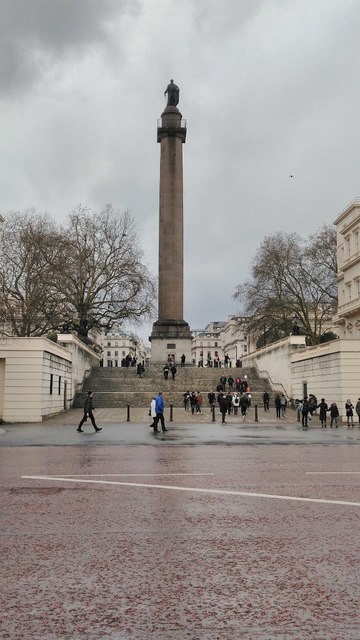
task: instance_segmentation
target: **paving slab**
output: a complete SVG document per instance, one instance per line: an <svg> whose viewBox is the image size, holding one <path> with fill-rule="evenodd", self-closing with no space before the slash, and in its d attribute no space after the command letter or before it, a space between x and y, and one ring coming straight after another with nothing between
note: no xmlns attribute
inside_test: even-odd
<svg viewBox="0 0 360 640"><path fill-rule="evenodd" d="M231 640L238 638L249 640L358 640L360 624L359 607L360 594L359 539L360 490L359 429L322 430L315 422L308 432L303 432L292 415L281 421L269 419L255 423L251 413L245 424L231 415L227 425L190 419L168 423L169 432L158 437L149 432L144 412L131 424L98 410L97 418L104 430L77 434L74 429L82 412L72 411L40 424L3 425L0 440L0 549L2 561L2 614L0 618L0 637L5 640Z"/></svg>

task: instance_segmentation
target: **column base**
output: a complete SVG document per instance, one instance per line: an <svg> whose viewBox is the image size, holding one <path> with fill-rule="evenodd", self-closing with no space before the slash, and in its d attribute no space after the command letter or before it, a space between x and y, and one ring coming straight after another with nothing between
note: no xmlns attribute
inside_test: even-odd
<svg viewBox="0 0 360 640"><path fill-rule="evenodd" d="M163 321L159 320L154 323L150 338L151 346L151 363L163 363L167 362L170 356L175 362L177 367L180 365L182 353L186 356L185 364L192 364L191 352L192 336L189 325L183 320L169 320Z"/></svg>

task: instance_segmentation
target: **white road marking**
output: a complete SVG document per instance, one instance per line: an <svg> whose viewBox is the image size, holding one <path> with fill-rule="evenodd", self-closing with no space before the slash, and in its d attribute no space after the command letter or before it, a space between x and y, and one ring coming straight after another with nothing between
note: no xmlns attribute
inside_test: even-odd
<svg viewBox="0 0 360 640"><path fill-rule="evenodd" d="M316 471L314 472L306 472L306 475L337 475L356 474L360 474L360 471Z"/></svg>
<svg viewBox="0 0 360 640"><path fill-rule="evenodd" d="M22 479L42 480L49 481L82 483L99 484L158 489L165 490L179 491L229 496L236 496L261 498L306 502L326 504L333 504L360 507L360 502L354 502L338 500L323 499L289 496L270 494L254 493L237 491L214 489L210 489L165 485L161 485L138 483L121 482L100 480L86 480L77 478L72 479L67 477L29 476L21 476Z"/></svg>
<svg viewBox="0 0 360 640"><path fill-rule="evenodd" d="M131 473L127 474L123 473L115 474L109 473L111 474L65 474L58 477L61 478L84 477L145 477L143 476L150 477L175 476L187 477L188 476L214 476L214 473L137 473L139 474Z"/></svg>

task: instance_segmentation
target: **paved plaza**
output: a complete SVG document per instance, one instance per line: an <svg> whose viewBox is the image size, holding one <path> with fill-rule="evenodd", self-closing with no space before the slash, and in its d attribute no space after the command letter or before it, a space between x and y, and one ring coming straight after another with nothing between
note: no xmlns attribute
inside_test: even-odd
<svg viewBox="0 0 360 640"><path fill-rule="evenodd" d="M260 411L257 423L252 409L244 423L239 416L230 416L226 425L212 422L209 410L196 417L176 408L172 423L166 413L168 432L157 436L149 431L147 411L133 409L128 423L126 410L103 410L96 412L97 422L104 429L96 435L88 423L84 435L75 432L82 411L73 410L41 424L3 425L0 434L1 542L3 601L0 635L4 640L181 640L233 640L237 638L264 640L356 640L360 637L359 590L360 428L321 429L315 416L308 431L301 430L292 411L282 420Z"/></svg>

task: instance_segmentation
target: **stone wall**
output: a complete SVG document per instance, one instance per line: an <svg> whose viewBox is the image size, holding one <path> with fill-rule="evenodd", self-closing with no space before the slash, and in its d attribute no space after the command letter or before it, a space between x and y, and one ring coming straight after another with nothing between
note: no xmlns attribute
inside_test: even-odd
<svg viewBox="0 0 360 640"><path fill-rule="evenodd" d="M62 336L62 344L53 342L45 338L21 338L9 337L0 340L0 418L7 422L38 422L49 416L59 413L71 406L77 389L82 383L86 375L90 373L92 366L98 364L99 360L96 354L89 349L73 336Z"/></svg>
<svg viewBox="0 0 360 640"><path fill-rule="evenodd" d="M295 397L292 382L291 359L294 352L305 349L305 340L304 336L290 336L255 351L243 357L242 362L244 367L255 366L260 376L268 379L274 391L283 392L289 397Z"/></svg>
<svg viewBox="0 0 360 640"><path fill-rule="evenodd" d="M323 396L329 405L334 400L338 405L340 415L345 418L345 402L349 397L355 407L360 391L360 373L359 364L360 340L348 339L339 339L314 347L308 347L302 352L295 353L292 357L291 368L292 385L295 397L302 398L305 382L307 386L307 393L313 393L319 401Z"/></svg>

